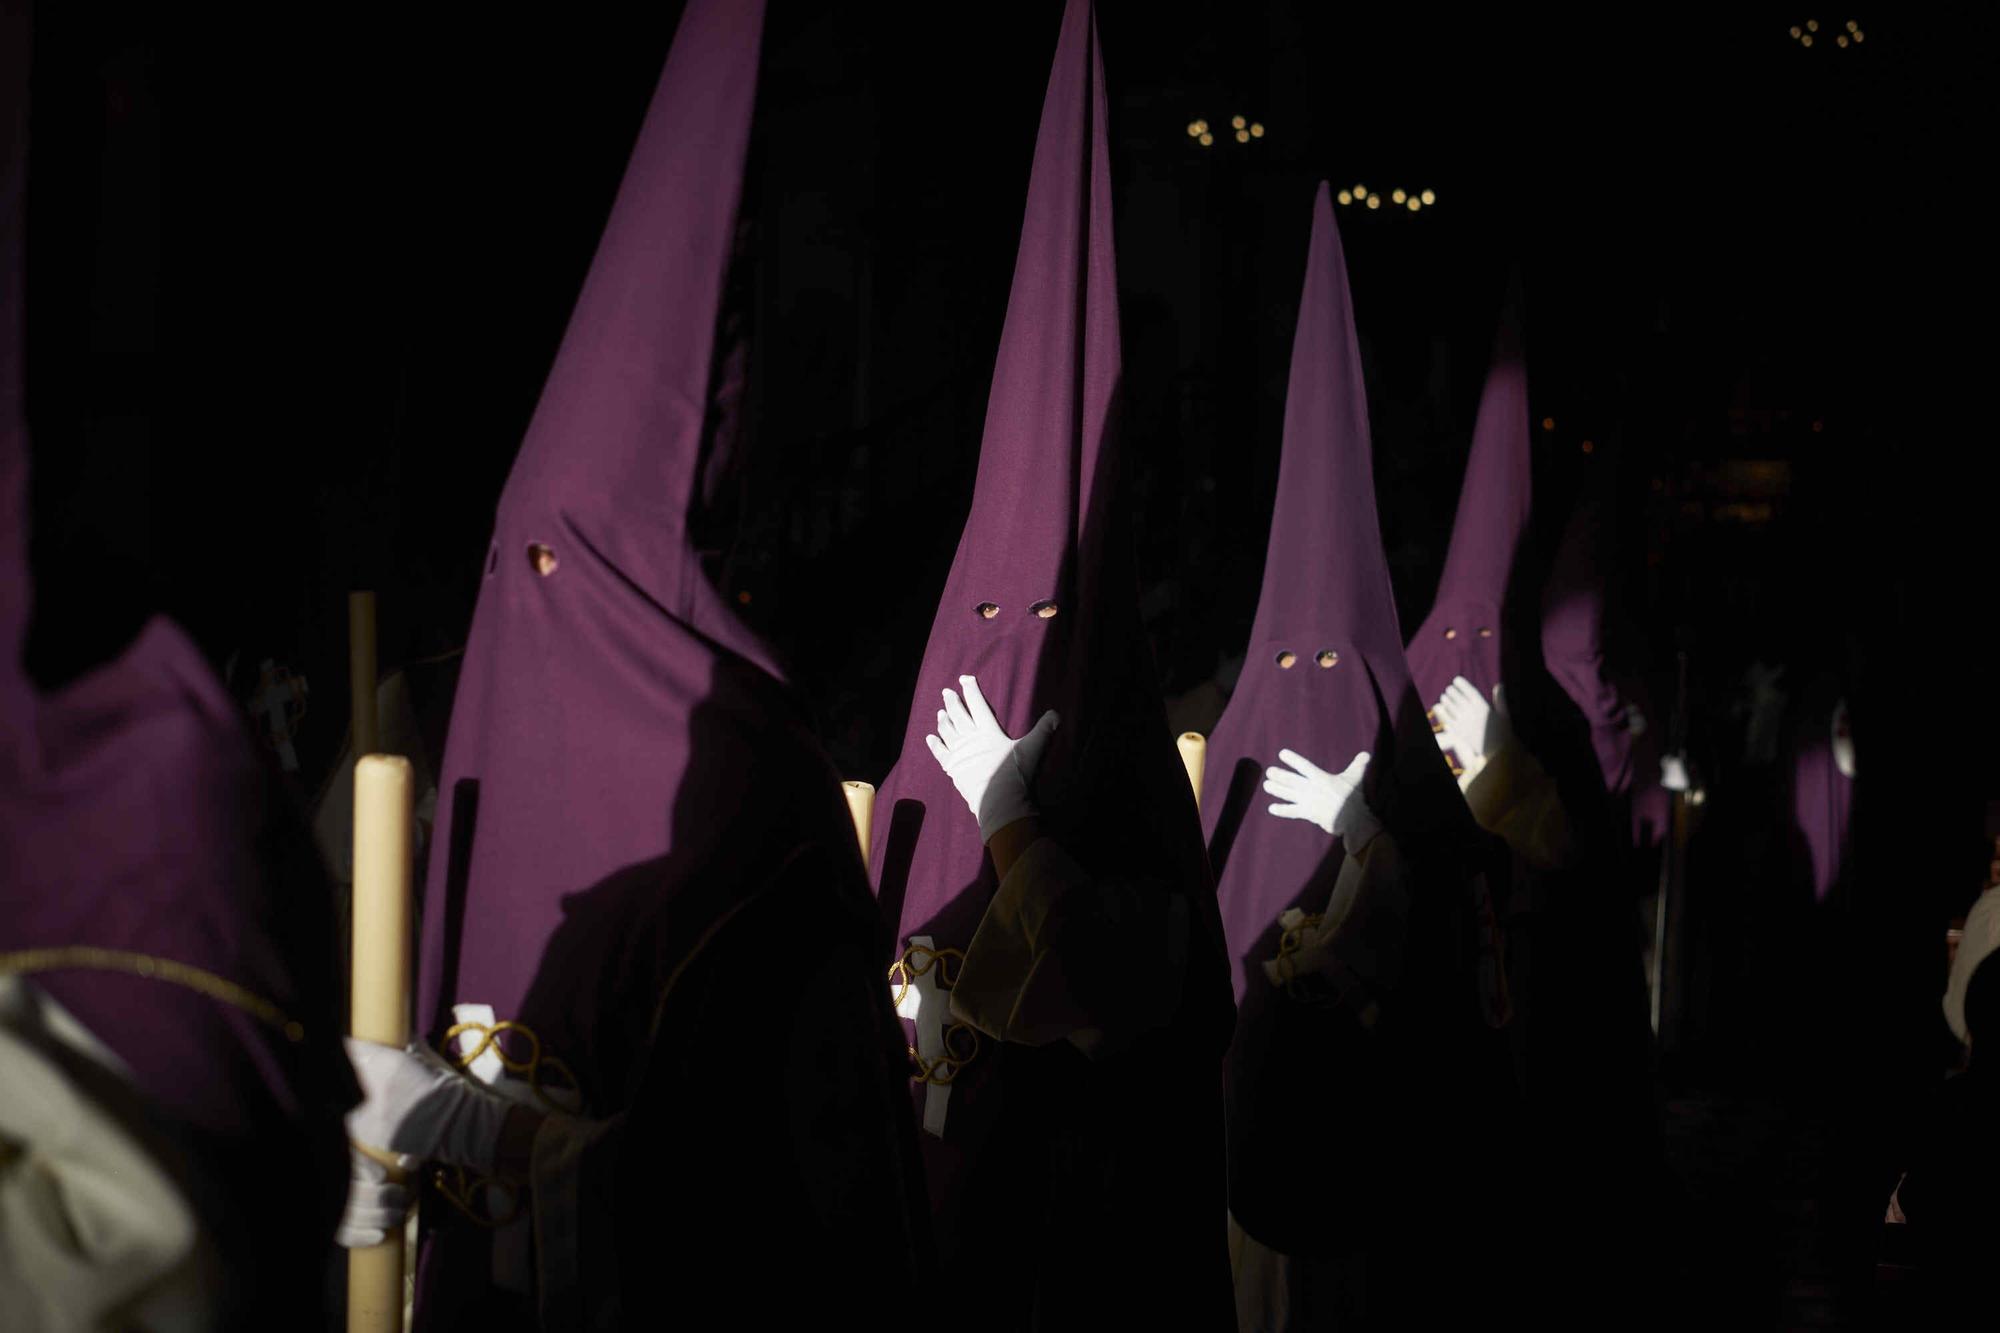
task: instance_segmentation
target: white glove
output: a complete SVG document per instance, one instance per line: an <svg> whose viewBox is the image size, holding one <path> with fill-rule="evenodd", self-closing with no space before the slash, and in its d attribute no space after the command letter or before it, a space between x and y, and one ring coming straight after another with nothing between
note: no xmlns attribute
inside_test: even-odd
<svg viewBox="0 0 2000 1333"><path fill-rule="evenodd" d="M1059 722L1056 712L1048 711L1018 740L1008 737L994 716L974 676L959 676L964 701L950 689L942 690L943 708L937 713L937 733L925 737L930 750L977 818L983 842L1003 828L1036 812L1029 798L1029 786L1049 739Z"/></svg>
<svg viewBox="0 0 2000 1333"><path fill-rule="evenodd" d="M1434 706L1433 716L1438 726L1437 739L1439 746L1455 754L1462 768L1475 769L1492 755L1513 742L1513 735L1501 686L1496 685L1491 705L1475 685L1461 675L1454 677Z"/></svg>
<svg viewBox="0 0 2000 1333"><path fill-rule="evenodd" d="M487 1175L492 1172L502 1127L511 1103L450 1064L420 1041L401 1049L348 1037L345 1044L364 1095L362 1104L346 1115L347 1132L353 1141L420 1159L471 1168Z"/></svg>
<svg viewBox="0 0 2000 1333"><path fill-rule="evenodd" d="M1691 787L1690 773L1685 756L1678 754L1667 754L1660 759L1660 786L1669 792L1686 793Z"/></svg>
<svg viewBox="0 0 2000 1333"><path fill-rule="evenodd" d="M1269 813L1279 818L1302 819L1319 825L1327 834L1342 837L1349 851L1359 851L1380 829L1380 823L1358 793L1371 757L1367 751L1359 752L1343 772L1336 774L1326 772L1288 748L1279 751L1280 762L1290 767L1268 767L1263 791L1280 799L1269 807Z"/></svg>
<svg viewBox="0 0 2000 1333"><path fill-rule="evenodd" d="M401 1183L390 1181L382 1164L350 1145L350 1188L336 1234L337 1243L344 1248L370 1248L384 1243L393 1236L400 1241L408 1208L408 1192Z"/></svg>

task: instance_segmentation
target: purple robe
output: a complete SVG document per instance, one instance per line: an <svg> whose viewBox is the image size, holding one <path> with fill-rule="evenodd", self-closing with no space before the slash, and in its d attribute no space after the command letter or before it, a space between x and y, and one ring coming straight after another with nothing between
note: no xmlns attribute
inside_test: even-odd
<svg viewBox="0 0 2000 1333"><path fill-rule="evenodd" d="M118 656L51 695L38 691L21 662L33 595L27 552L29 435L23 381L22 251L28 42L26 5L0 4L0 955L0 970L21 972L56 999L125 1063L132 1081L99 1080L95 1092L129 1121L139 1120L230 1270L218 1321L225 1327L284 1327L315 1297L346 1188L346 1146L340 1118L355 1094L342 1050L332 906L301 822L285 808L240 712L179 627L155 617Z"/></svg>
<svg viewBox="0 0 2000 1333"><path fill-rule="evenodd" d="M665 1300L693 1303L686 1281L732 1285L764 1261L794 1274L846 1267L847 1281L827 1315L884 1309L907 1297L920 1215L894 1019L876 967L880 932L836 776L772 659L705 577L687 528L708 446L716 331L750 132L763 24L762 3L693 0L683 16L591 267L500 502L450 728L422 919L419 1022L441 1041L461 1002L530 1029L543 1073L591 1118L627 1115L629 1187L612 1224L628 1321ZM533 1321L533 1303L488 1290L490 1235L439 1205L421 1279L426 1327L511 1327ZM830 968L849 982L817 997L831 1039L808 1043L792 1025L815 998L793 992ZM653 1281L660 1250L672 1250L680 1286ZM766 1314L807 1297L789 1286L767 1294ZM863 1148L840 1137L862 1117ZM726 1166L712 1191L684 1192Z"/></svg>
<svg viewBox="0 0 2000 1333"><path fill-rule="evenodd" d="M1156 907L1178 897L1192 922L1178 1012L1129 1052L1091 1062L1063 1041L1044 1047L988 1041L954 1078L943 1137L922 1134L947 1285L968 1293L954 1314L1005 1327L1119 1317L1141 1325L1172 1310L1197 1321L1228 1318L1222 1206L1219 1065L1229 1017L1219 933L1192 796L1171 739L1140 622L1114 461L1120 357L1104 84L1091 4L1073 0L1066 7L1040 122L1017 261L992 381L973 500L927 643L900 758L879 789L874 836L884 917L895 922L897 952L917 935L954 950L968 945L997 886L975 820L926 747L943 690L974 674L1008 734L1019 736L1050 707L1063 719L1043 758L1033 792L1047 831L1102 886L1120 885ZM1115 977L1120 958L1093 962Z"/></svg>

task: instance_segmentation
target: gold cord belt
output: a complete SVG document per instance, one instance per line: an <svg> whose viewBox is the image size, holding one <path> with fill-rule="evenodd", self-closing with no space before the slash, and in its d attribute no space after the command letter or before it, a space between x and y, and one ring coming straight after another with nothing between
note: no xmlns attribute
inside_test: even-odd
<svg viewBox="0 0 2000 1333"><path fill-rule="evenodd" d="M176 984L236 1008L283 1033L293 1043L304 1041L304 1026L289 1017L274 1003L238 984L209 971L171 959L127 951L87 946L69 946L0 953L0 975L25 975L51 971L74 970L112 971Z"/></svg>
<svg viewBox="0 0 2000 1333"><path fill-rule="evenodd" d="M949 1087L960 1071L977 1057L980 1051L979 1033L967 1024L955 1022L944 1028L942 1043L945 1051L934 1061L925 1060L914 1045L906 1048L913 1067L912 1082ZM936 971L936 988L945 994L955 988L958 969L964 962L964 951L951 948L935 949L912 943L888 970L889 979L897 986L894 1002L899 1009L915 978Z"/></svg>
<svg viewBox="0 0 2000 1333"><path fill-rule="evenodd" d="M571 1068L559 1057L546 1053L538 1035L524 1023L507 1020L494 1023L460 1022L447 1029L442 1046L446 1057L465 1070L490 1049L507 1072L525 1076L533 1095L546 1111L575 1114L581 1104L581 1088ZM474 1224L493 1230L507 1225L521 1216L526 1208L526 1192L520 1184L479 1175L460 1167L438 1167L432 1178L437 1194ZM505 1195L505 1205L497 1216L485 1205L487 1187L499 1190ZM457 1039L464 1034L476 1034L479 1042L463 1054L454 1050ZM510 1053L507 1038L517 1036L526 1042L526 1054ZM557 1075L559 1082L544 1086L544 1071ZM568 1093L568 1105L552 1094Z"/></svg>

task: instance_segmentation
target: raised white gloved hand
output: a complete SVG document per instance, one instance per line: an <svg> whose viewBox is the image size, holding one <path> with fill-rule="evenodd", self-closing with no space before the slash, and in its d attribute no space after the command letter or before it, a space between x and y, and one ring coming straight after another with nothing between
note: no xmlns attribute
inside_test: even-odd
<svg viewBox="0 0 2000 1333"><path fill-rule="evenodd" d="M1513 743L1513 733L1506 708L1503 687L1496 685L1492 703L1466 678L1461 675L1454 677L1434 706L1433 716L1438 726L1437 739L1440 748L1450 750L1465 769L1474 769L1495 753Z"/></svg>
<svg viewBox="0 0 2000 1333"><path fill-rule="evenodd" d="M408 1192L401 1183L389 1180L384 1165L350 1145L350 1188L336 1234L337 1243L344 1248L368 1248L385 1243L392 1235L400 1241L408 1206Z"/></svg>
<svg viewBox="0 0 2000 1333"><path fill-rule="evenodd" d="M401 1049L348 1037L345 1044L364 1095L364 1102L346 1115L349 1138L368 1146L491 1174L502 1127L511 1103L465 1074L419 1041Z"/></svg>
<svg viewBox="0 0 2000 1333"><path fill-rule="evenodd" d="M1263 790L1280 799L1268 809L1275 817L1305 820L1319 825L1327 834L1341 837L1350 851L1359 851L1380 829L1380 823L1358 793L1371 757L1368 751L1359 752L1342 773L1328 773L1290 749L1280 749L1279 760L1288 767L1268 767Z"/></svg>
<svg viewBox="0 0 2000 1333"><path fill-rule="evenodd" d="M974 676L959 676L964 699L948 688L942 691L943 708L937 713L937 733L925 738L932 753L975 815L984 842L1008 825L1035 813L1029 797L1029 787L1047 744L1059 721L1056 712L1048 711L1018 740L1007 735L996 719Z"/></svg>
<svg viewBox="0 0 2000 1333"><path fill-rule="evenodd" d="M1688 764L1685 756L1680 754L1669 754L1662 757L1660 763L1660 785L1664 790L1677 793L1684 793L1690 790L1691 780Z"/></svg>

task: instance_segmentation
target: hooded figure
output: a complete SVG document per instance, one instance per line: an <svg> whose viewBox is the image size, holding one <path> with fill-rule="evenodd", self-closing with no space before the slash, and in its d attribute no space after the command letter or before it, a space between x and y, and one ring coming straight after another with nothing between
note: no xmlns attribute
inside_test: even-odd
<svg viewBox="0 0 2000 1333"><path fill-rule="evenodd" d="M1594 461L1557 550L1542 601L1541 649L1546 668L1584 717L1605 793L1615 801L1635 801L1645 792L1658 790L1657 734L1637 695L1636 682L1614 670L1608 659L1609 570L1612 560L1609 526L1613 510L1612 486L1617 473L1617 458L1600 454Z"/></svg>
<svg viewBox="0 0 2000 1333"><path fill-rule="evenodd" d="M992 382L972 504L928 640L902 753L875 806L882 913L896 925L894 979L907 1018L945 1286L968 1292L953 1318L981 1327L1224 1325L1229 1317L1223 1219L1219 1071L1230 1015L1219 933L1191 792L1170 737L1139 617L1114 460L1120 355L1103 80L1091 4L1069 0L1042 113L1017 261ZM1046 834L1006 876L998 876L963 799L929 748L942 691L958 687L975 677L1006 737L1022 737L1048 709L1032 796Z"/></svg>
<svg viewBox="0 0 2000 1333"><path fill-rule="evenodd" d="M1464 1235L1478 1172L1461 1148L1478 1136L1434 1134L1436 1106L1453 1103L1472 1124L1484 1124L1473 987L1467 963L1467 891L1480 841L1443 761L1406 666L1376 509L1366 402L1344 259L1326 184L1318 188L1292 356L1277 494L1259 603L1241 678L1208 746L1212 784L1202 802L1241 1011L1228 1064L1230 1211L1248 1238L1235 1240L1241 1327L1305 1329L1440 1310L1433 1296L1407 1283L1427 1244L1446 1234ZM1322 823L1260 795L1282 754L1286 765L1365 771L1347 811ZM1311 954L1319 931L1337 962L1333 994L1299 986L1287 963Z"/></svg>
<svg viewBox="0 0 2000 1333"><path fill-rule="evenodd" d="M681 22L583 288L495 517L440 782L440 803L422 918L419 1022L461 1072L434 1080L439 1094L488 1127L475 1145L434 1135L381 1144L446 1166L435 1177L434 1224L420 1272L420 1317L427 1328L637 1323L698 1307L700 1291L754 1300L758 1323L879 1311L921 1278L922 1200L904 1092L903 1058L877 961L882 939L837 777L762 645L706 579L687 531L704 456L714 386L713 344L735 225L759 62L764 5L740 0L692 0ZM479 1082L537 1120L523 1194L496 1156L490 1101L467 1099ZM361 1067L371 1109L402 1065L374 1050L383 1078ZM409 1128L414 1106L383 1092L384 1116Z"/></svg>
<svg viewBox="0 0 2000 1333"><path fill-rule="evenodd" d="M28 7L0 2L0 1090L0 1137L11 1160L0 1187L0 1308L29 1327L174 1326L234 1329L290 1327L319 1290L345 1177L340 1112L353 1101L353 1083L340 1052L333 918L328 893L295 814L286 810L239 711L178 626L155 617L118 656L56 692L41 693L22 664L33 593L28 554L28 427L24 378L23 226L27 167Z"/></svg>
<svg viewBox="0 0 2000 1333"><path fill-rule="evenodd" d="M1442 696L1454 677L1463 676L1489 700L1504 677L1503 611L1530 513L1531 481L1528 391L1518 318L1518 298L1510 295L1496 340L1493 360L1479 405L1446 560L1430 612L1407 643L1408 666L1427 708Z"/></svg>
<svg viewBox="0 0 2000 1333"><path fill-rule="evenodd" d="M1618 812L1642 778L1628 704L1606 671L1603 654L1604 535L1600 496L1590 492L1574 517L1539 601L1541 634L1520 620L1529 609L1508 596L1529 589L1530 422L1516 292L1510 294L1477 419L1445 569L1432 611L1409 645L1410 659L1476 822L1506 843L1510 856L1489 900L1502 923L1513 1070L1526 1118L1511 1151L1522 1178L1516 1237L1589 1257L1578 1280L1549 1288L1535 1296L1542 1314L1569 1320L1609 1292L1632 1289L1653 1251L1642 1236L1654 1212L1649 1193L1661 1168L1635 895L1628 857L1630 816ZM1530 637L1509 644L1507 633L1524 629Z"/></svg>

